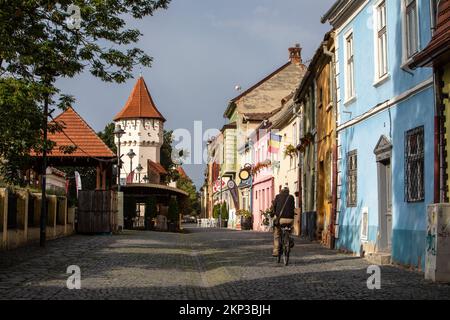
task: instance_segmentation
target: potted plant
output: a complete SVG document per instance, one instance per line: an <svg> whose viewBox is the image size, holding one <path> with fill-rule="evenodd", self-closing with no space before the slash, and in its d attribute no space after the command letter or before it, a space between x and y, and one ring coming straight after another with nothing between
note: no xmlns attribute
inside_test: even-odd
<svg viewBox="0 0 450 320"><path fill-rule="evenodd" d="M178 228L179 216L178 202L177 202L176 198L172 197L169 202L168 215L168 226L169 232L176 232Z"/></svg>
<svg viewBox="0 0 450 320"><path fill-rule="evenodd" d="M227 204L224 202L221 207L221 212L222 226L223 228L227 228L228 226L229 210L228 212Z"/></svg>
<svg viewBox="0 0 450 320"><path fill-rule="evenodd" d="M246 210L240 210L239 209L238 214L241 218L241 229L244 230L252 230L252 215L250 211Z"/></svg>
<svg viewBox="0 0 450 320"><path fill-rule="evenodd" d="M295 147L291 144L290 144L286 146L284 152L284 157L286 158L288 156L292 158L293 156L297 154L297 150L296 147Z"/></svg>
<svg viewBox="0 0 450 320"><path fill-rule="evenodd" d="M220 215L220 204L216 204L215 206L214 204L213 211L213 217L214 219L218 219Z"/></svg>

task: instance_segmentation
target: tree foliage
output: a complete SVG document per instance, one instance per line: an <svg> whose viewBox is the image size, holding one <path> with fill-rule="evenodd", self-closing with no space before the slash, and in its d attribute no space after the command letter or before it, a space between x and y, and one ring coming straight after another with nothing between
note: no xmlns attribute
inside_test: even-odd
<svg viewBox="0 0 450 320"><path fill-rule="evenodd" d="M35 120L40 118L40 110L36 101L40 98L41 90L40 86L25 82L26 81L9 78L7 79L0 79L0 155L1 162L0 169L0 175L7 181L14 183L20 183L19 169L29 162L29 152L33 149L39 149L41 139L39 133L41 126L40 122Z"/></svg>
<svg viewBox="0 0 450 320"><path fill-rule="evenodd" d="M165 182L168 183L171 181L175 181L180 177L176 169L176 165L173 161L172 156L173 148L172 143L173 145L173 131L168 131L164 130L163 137L163 144L161 147L160 156L160 160L161 164L167 172L167 174L165 177Z"/></svg>
<svg viewBox="0 0 450 320"><path fill-rule="evenodd" d="M196 187L192 181L189 177L179 176L178 180L177 181L177 188L182 190L188 193L188 198L183 203L182 212L185 214L191 214L195 215L199 214L199 199Z"/></svg>
<svg viewBox="0 0 450 320"><path fill-rule="evenodd" d="M78 0L38 1L20 0L14 1L0 0L0 116L2 123L7 123L9 129L2 133L0 144L0 174L8 181L13 183L18 179L17 171L27 159L29 152L34 149L51 149L51 144L43 146L41 139L44 119L43 106L46 100L50 105L50 117L56 107L66 107L74 102L74 98L59 91L55 84L59 77L71 78L86 70L103 81L121 83L132 77L133 68L137 65L149 67L152 61L151 57L133 45L138 42L142 34L139 30L127 28L126 20L130 18L141 19L152 14L157 10L167 8L171 0L130 0L86 1ZM80 28L72 29L68 20L72 13L67 11L70 5L76 5L80 9L81 19ZM54 100L59 96L59 104Z"/></svg>
<svg viewBox="0 0 450 320"><path fill-rule="evenodd" d="M115 125L114 123L110 123L105 126L104 130L97 133L97 134L108 147L116 154L117 152L117 147L115 143L115 138L114 133L115 129Z"/></svg>

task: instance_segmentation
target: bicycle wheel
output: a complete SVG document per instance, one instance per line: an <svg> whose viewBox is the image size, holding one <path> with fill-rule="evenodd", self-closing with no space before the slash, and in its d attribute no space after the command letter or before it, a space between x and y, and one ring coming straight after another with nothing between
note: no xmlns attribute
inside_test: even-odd
<svg viewBox="0 0 450 320"><path fill-rule="evenodd" d="M283 254L283 244L282 237L280 237L280 241L279 245L278 256L277 261L278 259L278 263L281 263L281 258Z"/></svg>
<svg viewBox="0 0 450 320"><path fill-rule="evenodd" d="M290 249L287 245L287 248L284 249L284 256L283 254L284 265L287 266L289 262Z"/></svg>
<svg viewBox="0 0 450 320"><path fill-rule="evenodd" d="M287 266L289 262L290 248L290 240L289 233L286 232L284 235L283 240L283 255L284 265Z"/></svg>

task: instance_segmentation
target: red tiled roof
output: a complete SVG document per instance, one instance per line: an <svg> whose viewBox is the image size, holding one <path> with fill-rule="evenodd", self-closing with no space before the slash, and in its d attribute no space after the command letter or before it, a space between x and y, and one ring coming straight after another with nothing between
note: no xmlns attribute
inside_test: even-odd
<svg viewBox="0 0 450 320"><path fill-rule="evenodd" d="M167 172L164 167L160 164L152 161L153 160L148 160L148 170L160 175L164 174L168 173Z"/></svg>
<svg viewBox="0 0 450 320"><path fill-rule="evenodd" d="M448 56L444 56L444 54L449 55L450 47L450 0L441 0L439 4L438 13L437 23L437 27L431 41L425 49L419 54L415 57L414 61L411 66L413 67L420 66L425 66L430 65L433 61L443 59L446 63L448 60Z"/></svg>
<svg viewBox="0 0 450 320"><path fill-rule="evenodd" d="M86 158L90 157L105 158L110 158L115 157L115 155L104 142L100 139L96 133L72 107L69 107L68 109L55 118L53 123L57 123L63 127L63 132L48 133L48 139L56 143L56 145L48 156L51 157L69 157ZM70 154L66 154L59 149L62 147L70 147L72 146L77 146L76 150ZM33 152L31 156L40 156L34 152Z"/></svg>
<svg viewBox="0 0 450 320"><path fill-rule="evenodd" d="M176 168L178 169L177 170L181 177L187 178L188 177L186 173L182 167L180 166Z"/></svg>
<svg viewBox="0 0 450 320"><path fill-rule="evenodd" d="M114 119L114 121L125 119L146 118L155 119L159 119L165 122L165 119L156 107L154 102L151 96L143 77L140 77L134 87L131 94L128 99L123 109L118 113Z"/></svg>

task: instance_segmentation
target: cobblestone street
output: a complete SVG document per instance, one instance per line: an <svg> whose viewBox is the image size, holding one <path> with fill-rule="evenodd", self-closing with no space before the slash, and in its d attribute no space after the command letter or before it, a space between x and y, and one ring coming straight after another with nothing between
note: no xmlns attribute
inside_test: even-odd
<svg viewBox="0 0 450 320"><path fill-rule="evenodd" d="M433 284L423 280L423 274L404 270L394 267L382 267L381 290L371 291L366 287L368 261L325 249L318 245L296 240L290 265L286 267L277 264L271 256L271 234L188 228L186 234L177 234L129 231L119 236L75 236L50 242L45 250L36 246L0 253L0 299L252 299L446 299L450 299L450 286ZM67 275L66 270L69 265L77 265L81 267L82 290L67 290L66 285Z"/></svg>

